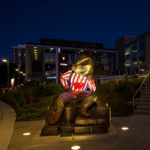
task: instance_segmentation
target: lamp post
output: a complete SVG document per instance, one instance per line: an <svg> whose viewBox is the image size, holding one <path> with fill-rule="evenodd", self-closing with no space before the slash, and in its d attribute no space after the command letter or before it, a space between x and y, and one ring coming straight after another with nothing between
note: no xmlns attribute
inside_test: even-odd
<svg viewBox="0 0 150 150"><path fill-rule="evenodd" d="M20 69L18 68L15 69L16 73L16 86L20 86Z"/></svg>
<svg viewBox="0 0 150 150"><path fill-rule="evenodd" d="M6 59L2 59L2 63L3 62L7 64L7 85L9 89L9 61Z"/></svg>

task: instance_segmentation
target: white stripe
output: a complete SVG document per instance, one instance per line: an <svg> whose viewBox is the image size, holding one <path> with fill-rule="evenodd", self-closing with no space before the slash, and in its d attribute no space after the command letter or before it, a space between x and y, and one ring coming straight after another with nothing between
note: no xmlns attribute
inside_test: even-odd
<svg viewBox="0 0 150 150"><path fill-rule="evenodd" d="M79 75L77 73L76 76L74 80L74 82L75 84Z"/></svg>
<svg viewBox="0 0 150 150"><path fill-rule="evenodd" d="M64 81L61 77L61 82L63 86L65 85Z"/></svg>
<svg viewBox="0 0 150 150"><path fill-rule="evenodd" d="M61 76L65 78L66 76L68 78L70 75L72 71L69 71L65 73Z"/></svg>
<svg viewBox="0 0 150 150"><path fill-rule="evenodd" d="M69 79L70 74L66 74L66 75L61 76L66 79Z"/></svg>
<svg viewBox="0 0 150 150"><path fill-rule="evenodd" d="M71 86L72 88L73 81L75 74L74 72L71 78Z"/></svg>
<svg viewBox="0 0 150 150"><path fill-rule="evenodd" d="M90 89L91 91L92 89L89 79L88 81L88 85Z"/></svg>
<svg viewBox="0 0 150 150"><path fill-rule="evenodd" d="M78 81L79 82L81 82L81 79L84 77L80 75Z"/></svg>
<svg viewBox="0 0 150 150"><path fill-rule="evenodd" d="M83 92L87 87L87 79L84 87L83 88Z"/></svg>
<svg viewBox="0 0 150 150"><path fill-rule="evenodd" d="M84 77L82 81L82 83L84 83L86 79L86 77Z"/></svg>
<svg viewBox="0 0 150 150"><path fill-rule="evenodd" d="M93 87L94 85L94 92L96 90L96 86L94 82Z"/></svg>

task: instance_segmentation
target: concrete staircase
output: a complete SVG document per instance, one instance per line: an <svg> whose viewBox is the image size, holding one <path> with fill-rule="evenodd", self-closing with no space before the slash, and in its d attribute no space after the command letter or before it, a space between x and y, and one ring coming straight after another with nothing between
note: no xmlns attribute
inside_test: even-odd
<svg viewBox="0 0 150 150"><path fill-rule="evenodd" d="M134 114L149 114L150 116L150 87L147 87L147 89L144 89L143 93L141 93L140 97L135 99L135 102L136 108L134 112L136 113Z"/></svg>
<svg viewBox="0 0 150 150"><path fill-rule="evenodd" d="M133 97L134 103L134 114L137 114L150 115L150 73L148 73L148 74L137 91L134 95Z"/></svg>

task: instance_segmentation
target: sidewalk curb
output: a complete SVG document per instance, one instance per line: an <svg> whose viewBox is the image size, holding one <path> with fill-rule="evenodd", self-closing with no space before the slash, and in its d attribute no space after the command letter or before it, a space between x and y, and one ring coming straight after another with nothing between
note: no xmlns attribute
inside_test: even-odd
<svg viewBox="0 0 150 150"><path fill-rule="evenodd" d="M15 122L16 118L16 114L13 108L12 108L7 104L1 101L0 102L0 129L1 133L0 144L0 149L3 150L7 150L12 137L12 136L14 129Z"/></svg>

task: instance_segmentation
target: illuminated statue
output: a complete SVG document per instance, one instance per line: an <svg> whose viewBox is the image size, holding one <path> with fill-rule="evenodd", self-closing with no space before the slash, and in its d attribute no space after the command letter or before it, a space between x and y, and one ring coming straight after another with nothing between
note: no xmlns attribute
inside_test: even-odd
<svg viewBox="0 0 150 150"><path fill-rule="evenodd" d="M71 101L78 100L78 99L82 100L81 106L79 112L81 116L86 117L90 117L91 115L88 111L88 109L93 103L97 101L97 97L95 94L95 92L96 88L94 79L92 78L94 63L93 65L93 60L89 57L82 57L82 58L78 60L76 64L73 64L71 70L68 71L61 75L60 80L62 85L66 91L60 94L57 99L55 105L55 109L52 115L47 119L48 124L54 124L59 120L64 108L65 104L66 104Z"/></svg>

